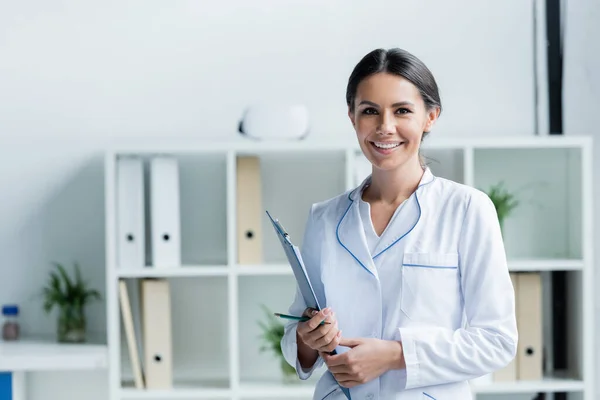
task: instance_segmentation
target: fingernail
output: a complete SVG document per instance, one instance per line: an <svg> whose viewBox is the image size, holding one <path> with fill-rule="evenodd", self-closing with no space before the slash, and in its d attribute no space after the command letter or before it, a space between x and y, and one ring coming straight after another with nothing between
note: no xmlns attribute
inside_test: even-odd
<svg viewBox="0 0 600 400"><path fill-rule="evenodd" d="M330 310L329 308L325 308L323 311L324 316L325 315L329 315L330 311Z"/></svg>
<svg viewBox="0 0 600 400"><path fill-rule="evenodd" d="M317 314L319 312L316 310L312 310L311 312L311 316L312 314L313 316Z"/></svg>

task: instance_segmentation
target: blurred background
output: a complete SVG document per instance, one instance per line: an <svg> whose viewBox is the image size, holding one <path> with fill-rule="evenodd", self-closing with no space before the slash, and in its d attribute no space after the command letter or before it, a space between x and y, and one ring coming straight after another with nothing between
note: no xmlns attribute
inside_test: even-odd
<svg viewBox="0 0 600 400"><path fill-rule="evenodd" d="M492 0L320 1L307 0L139 1L82 1L0 0L0 285L0 305L17 305L21 339L34 338L41 347L16 347L5 340L0 346L0 368L15 400L19 395L31 400L151 398L137 392L120 392L109 380L111 360L123 360L117 373L133 378L123 333L120 348L106 346L112 328L108 321L121 322L116 291L107 293L107 236L106 173L105 151L116 146L131 148L192 143L197 150L217 143L246 143L237 126L249 104L304 104L310 117L309 147L325 143L353 143L354 133L346 115L345 92L349 73L363 55L376 48L400 47L414 53L432 70L440 88L444 110L430 137L447 142L503 138L508 144L526 137L590 137L595 139L592 159L583 175L594 173L590 199L599 194L600 122L600 2L596 0ZM244 351L260 333L254 321L264 315L255 307L252 316L242 313L246 304L282 306L291 301L292 276L263 272L235 279L226 271L213 276L173 279L172 316L174 337L175 375L186 378L224 379L226 389L239 360L241 380L267 376L279 374L277 358L254 350ZM188 263L210 265L228 262L226 214L227 161L225 152L205 159L180 159L182 185L181 208L193 215L190 223L181 218ZM23 366L49 352L63 356L68 349L43 347L56 341L58 310L45 313L43 290L55 268L53 262L61 263L71 272L74 261L79 263L84 280L101 295L86 308L88 342L98 344L79 365L76 355L55 365ZM541 396L536 385L506 393L483 393L477 398L496 399L568 398L600 398L588 388L600 375L595 366L600 356L595 347L579 350L594 355L592 368L585 368L586 382L562 385ZM343 164L328 172L331 180L318 183L320 200L343 191L348 182ZM199 393L167 391L163 398L230 398L231 392ZM289 216L294 236L300 240L308 199L303 197L299 214ZM265 160L263 180L280 181L277 157ZM212 196L202 212L195 210L207 191L190 189L195 179L220 194ZM579 302L596 316L600 310L600 294L592 294ZM600 217L597 201L583 214L596 228ZM329 157L318 156L310 162L314 173L329 167ZM299 179L315 176L298 174L307 159L297 153L291 164ZM288 389L268 398L310 398L310 389L300 397ZM263 191L264 203L278 204L275 189ZM549 312L565 312L550 295L545 306ZM229 356L232 322L239 357ZM600 237L579 238L599 250ZM243 305L233 316L227 303L233 299ZM555 284L565 276L548 273L544 279ZM590 252L580 268L595 269ZM218 328L206 330L202 322L212 318ZM501 171L505 156L491 157ZM198 227L204 223L217 231L215 236ZM536 157L525 156L531 162L523 168L535 167ZM207 208L219 206L216 218ZM191 337L180 332L197 329ZM288 192L287 206L295 206ZM265 224L264 236L273 234ZM271 257L281 263L281 253ZM213 165L218 173L207 172Z"/></svg>

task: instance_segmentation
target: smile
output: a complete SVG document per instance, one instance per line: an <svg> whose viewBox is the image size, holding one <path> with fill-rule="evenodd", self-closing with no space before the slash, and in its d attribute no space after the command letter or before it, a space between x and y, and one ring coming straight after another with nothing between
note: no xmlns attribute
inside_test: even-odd
<svg viewBox="0 0 600 400"><path fill-rule="evenodd" d="M406 142L370 142L374 150L378 153L383 155L387 155L395 151L402 146Z"/></svg>
<svg viewBox="0 0 600 400"><path fill-rule="evenodd" d="M382 149L392 149L398 147L403 142L372 142L374 145L375 146Z"/></svg>

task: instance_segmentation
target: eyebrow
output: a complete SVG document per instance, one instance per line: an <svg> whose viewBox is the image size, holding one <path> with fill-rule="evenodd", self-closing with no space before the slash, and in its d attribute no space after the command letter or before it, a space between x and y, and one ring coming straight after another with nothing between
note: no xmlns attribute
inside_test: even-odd
<svg viewBox="0 0 600 400"><path fill-rule="evenodd" d="M399 102L392 104L392 107L407 106L413 106L415 105L411 102L407 101L401 101L403 102ZM370 105L375 107L379 107L379 105L373 102L366 100L364 100L359 103L359 105L361 105L365 104Z"/></svg>

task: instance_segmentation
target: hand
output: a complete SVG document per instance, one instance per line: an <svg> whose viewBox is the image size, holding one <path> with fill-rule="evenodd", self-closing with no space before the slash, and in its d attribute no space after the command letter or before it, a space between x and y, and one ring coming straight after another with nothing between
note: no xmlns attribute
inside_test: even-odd
<svg viewBox="0 0 600 400"><path fill-rule="evenodd" d="M310 348L319 352L324 352L328 353L333 351L338 345L341 338L341 332L338 328L338 324L334 314L328 307L318 312L316 310L306 309L304 315L312 318L307 321L298 323L297 328L297 334L299 339ZM329 323L320 325L323 320Z"/></svg>
<svg viewBox="0 0 600 400"><path fill-rule="evenodd" d="M348 339L342 338L339 344L341 346L350 347L351 349L344 353L336 355L321 354L330 371L342 387L350 388L371 381L386 372L393 369L401 369L405 368L402 352L402 346L400 342L368 338Z"/></svg>

